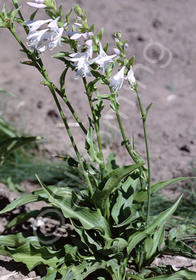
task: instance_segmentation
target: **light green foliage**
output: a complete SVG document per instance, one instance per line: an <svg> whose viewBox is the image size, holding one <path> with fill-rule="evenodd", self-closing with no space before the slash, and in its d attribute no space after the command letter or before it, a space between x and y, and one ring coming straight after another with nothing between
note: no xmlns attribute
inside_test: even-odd
<svg viewBox="0 0 196 280"><path fill-rule="evenodd" d="M196 258L194 251L182 240L178 229L174 228L166 232L165 224L180 204L182 196L178 198L176 202L167 209L156 215L151 216L151 196L165 187L188 178L182 177L157 183L151 185L150 160L146 127L147 116L152 104L143 110L137 84L134 82L132 68L135 57L127 58L126 53L127 41L123 41L120 31L114 34L117 52L116 57L106 55L110 44L106 44L101 54L101 42L103 34L103 28L96 34L94 25L88 26L86 12L77 5L64 16L61 7L57 9L54 1L47 1L46 14L51 18L54 25L39 37L35 34L35 41L29 40L31 47L30 51L15 33L14 22L20 23L24 27L27 34L29 33L20 10L18 10L18 1L13 1L15 9L7 13L4 6L1 16L0 27L7 27L20 45L27 58L23 63L36 68L42 76L42 84L48 88L53 97L74 150L76 159L65 155L59 156L71 168L65 175L64 184L46 184L37 176L41 189L20 197L0 211L0 215L24 205L38 201L46 202L48 206L38 210L29 211L21 214L11 220L6 228L11 229L33 218L32 231L0 236L0 253L11 257L18 262L24 262L30 270L41 264L46 268L46 275L41 279L48 280L60 279L65 280L92 279L103 280L154 279L195 279L196 273L189 271L185 268L176 272L171 268L149 267L156 257L167 253L184 256L191 258ZM124 79L132 76L128 82L131 89L135 91L141 113L146 150L147 168L144 161L135 150L134 141L129 141L126 136L119 112L120 105L118 98ZM101 120L105 101L109 102L111 109L115 112L122 137L121 143L131 157L131 165L119 167L115 160L115 154L109 154L106 163L103 154L100 132ZM84 87L85 97L89 104L90 112L88 116L89 124L85 126L68 99L66 89L66 77L68 70L72 70L80 77ZM63 62L64 69L59 76L59 84L55 85L50 79L41 58L40 53L43 49L39 47L44 45L45 49L55 48L61 31L66 32L61 38L61 43L69 46L68 52L60 51L53 57ZM68 123L62 103L66 106L79 126L85 138L85 147L88 160L83 157L84 151L80 151ZM27 142L37 140L36 137L23 138L15 136L2 142L0 148L2 161L14 149ZM42 232L41 230L47 221L47 217L58 224L57 228L63 232L66 228L67 221L74 227L69 234L69 243L59 232ZM109 94L99 94L99 83L109 90ZM122 69L113 74L115 64ZM32 21L37 15L36 11L29 17ZM92 56L93 51L98 55L94 60ZM74 25L71 17L75 11ZM133 267L132 273L127 267ZM35 29L38 33L44 31ZM53 22L57 18L59 22Z"/></svg>

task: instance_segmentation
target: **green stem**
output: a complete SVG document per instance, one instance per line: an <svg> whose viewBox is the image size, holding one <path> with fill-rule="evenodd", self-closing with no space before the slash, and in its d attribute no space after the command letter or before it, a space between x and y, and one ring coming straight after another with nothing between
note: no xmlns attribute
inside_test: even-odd
<svg viewBox="0 0 196 280"><path fill-rule="evenodd" d="M65 116L59 102L55 92L55 90L58 88L54 87L53 86L53 85L49 78L45 68L42 62L41 58L40 57L37 61L33 56L33 55L25 46L20 39L16 34L14 29L13 28L9 28L10 31L17 41L21 46L27 55L27 57L33 61L34 63L34 65L37 69L42 75L46 80L48 83L48 88L49 88L51 92L57 107L62 119L66 129L71 142L77 157L79 161L83 171L83 173L87 182L91 196L93 195L93 188L89 178L89 176L86 170L85 169L84 164L82 160L81 156L78 150L74 139L68 124Z"/></svg>
<svg viewBox="0 0 196 280"><path fill-rule="evenodd" d="M138 157L136 157L134 151L130 149L129 142L129 141L126 137L123 127L121 119L119 112L119 108L117 102L116 104L116 100L114 103L115 107L115 111L117 119L121 133L123 140L123 146L124 144L127 151L135 163L139 163ZM142 213L144 216L144 205L142 205ZM140 184L142 187L141 177L140 179ZM142 172L142 167L140 169Z"/></svg>
<svg viewBox="0 0 196 280"><path fill-rule="evenodd" d="M50 84L49 88L52 94L62 119L66 129L71 142L74 149L76 155L79 161L83 171L83 173L87 182L88 186L89 186L89 190L91 194L92 197L93 193L93 188L87 172L85 169L83 161L81 156L78 150L76 143L72 134L69 126L65 116L59 102L54 90L53 85L50 80L48 76L44 67L43 65L42 69L42 73L44 77L45 77L47 82Z"/></svg>
<svg viewBox="0 0 196 280"><path fill-rule="evenodd" d="M83 124L76 113L75 112L67 97L67 96L64 91L63 93L54 85L55 90L64 101L72 114L75 119L86 136L87 132L87 131Z"/></svg>
<svg viewBox="0 0 196 280"><path fill-rule="evenodd" d="M79 161L82 168L83 172L84 175L86 180L89 187L89 190L91 194L92 197L93 193L93 188L91 183L87 172L86 172L82 158L79 152L73 136L72 134L66 118L64 114L60 104L54 90L52 86L50 87L49 85L49 88L52 94L59 112L60 114L66 129L71 142L74 149L76 155Z"/></svg>
<svg viewBox="0 0 196 280"><path fill-rule="evenodd" d="M144 114L144 113L140 97L138 90L137 84L134 89L136 93L139 105L142 118L143 127L145 142L146 149L147 163L148 171L147 169L148 174L147 179L147 190L148 194L147 207L147 216L146 223L148 224L149 219L150 215L150 208L151 190L151 174L150 159L149 150L147 134L146 125L146 114Z"/></svg>
<svg viewBox="0 0 196 280"><path fill-rule="evenodd" d="M105 174L105 167L103 153L102 148L102 144L100 135L99 130L99 123L96 119L94 109L93 103L90 94L88 92L87 83L86 78L83 78L83 81L86 92L88 98L89 104L91 111L95 128L96 133L97 137L97 141L99 150L99 158L101 161L101 163L99 163L101 175L101 179L103 179Z"/></svg>
<svg viewBox="0 0 196 280"><path fill-rule="evenodd" d="M35 64L35 66L45 79L48 79L48 75L46 75L45 67L44 66L42 62L41 58L37 59L34 57L33 53L30 52L22 42L15 32L16 31L12 28L9 28L10 31L15 38L21 46L27 55L28 58L32 60ZM66 91L62 92L53 84L53 86L55 90L58 94L64 101L69 109L71 113L77 122L84 133L86 136L87 132L87 131L82 122L74 110L72 106L68 100L67 96L66 96L65 92ZM23 19L21 12L20 15L21 19ZM27 32L25 28L26 34Z"/></svg>
<svg viewBox="0 0 196 280"><path fill-rule="evenodd" d="M126 136L125 134L121 120L120 114L119 113L119 109L116 103L115 104L115 111L117 119L121 133L123 140L123 145L125 145L127 151L134 161L135 162L137 163L135 159L134 153L133 152L130 148L129 145L129 141Z"/></svg>
<svg viewBox="0 0 196 280"><path fill-rule="evenodd" d="M81 161L81 156L79 152L76 144L72 134L66 118L64 114L60 104L53 88L52 85L50 86L48 86L53 97L59 112L64 124L66 129L71 142L74 149L76 155L79 161Z"/></svg>

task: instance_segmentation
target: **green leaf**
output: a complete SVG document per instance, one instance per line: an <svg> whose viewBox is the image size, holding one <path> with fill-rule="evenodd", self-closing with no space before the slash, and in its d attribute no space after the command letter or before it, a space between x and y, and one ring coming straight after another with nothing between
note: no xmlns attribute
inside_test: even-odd
<svg viewBox="0 0 196 280"><path fill-rule="evenodd" d="M118 186L121 180L126 176L135 170L142 166L142 164L133 164L135 165L130 165L117 168L108 174L104 179L104 180L101 184L101 190L99 190L98 194L102 193L102 197L106 195L106 196L112 193ZM96 195L93 197L96 198Z"/></svg>
<svg viewBox="0 0 196 280"><path fill-rule="evenodd" d="M7 28L7 23L5 22L1 22L0 20L0 28Z"/></svg>
<svg viewBox="0 0 196 280"><path fill-rule="evenodd" d="M74 8L75 13L80 17L82 17L82 10L79 5L75 5Z"/></svg>
<svg viewBox="0 0 196 280"><path fill-rule="evenodd" d="M0 94L3 93L7 94L11 96L14 96L14 94L8 91L1 88L0 89Z"/></svg>
<svg viewBox="0 0 196 280"><path fill-rule="evenodd" d="M15 183L12 181L12 177L10 175L7 179L3 180L1 180L3 183L7 185L10 191L16 191L23 192L23 190L19 184Z"/></svg>
<svg viewBox="0 0 196 280"><path fill-rule="evenodd" d="M180 237L182 237L186 238L186 227L183 225L181 225L177 228L173 228L170 230L168 235L165 241L165 246L166 247L162 248L162 253L165 254L169 253L168 254L172 253L174 255L178 255L183 256L188 258L192 258L196 259L196 254L192 248L182 241L181 242ZM195 235L193 238L195 239Z"/></svg>
<svg viewBox="0 0 196 280"><path fill-rule="evenodd" d="M1 142L0 143L0 163L1 165L4 161L8 156L8 155L16 149L22 146L23 145L42 139L41 137L11 137L13 138L9 138Z"/></svg>
<svg viewBox="0 0 196 280"><path fill-rule="evenodd" d="M69 25L70 21L70 17L72 12L72 9L70 9L68 13L66 15L66 21Z"/></svg>
<svg viewBox="0 0 196 280"><path fill-rule="evenodd" d="M143 163L139 163L141 164L137 164L120 167L114 170L107 175L105 179L105 183L103 189L102 187L102 192L106 193L110 193L114 191L118 186L118 185L123 178L143 165Z"/></svg>
<svg viewBox="0 0 196 280"><path fill-rule="evenodd" d="M62 73L60 77L60 81L59 79L60 82L61 90L63 93L65 90L65 79L68 69L68 67L66 68L65 69Z"/></svg>
<svg viewBox="0 0 196 280"><path fill-rule="evenodd" d="M163 244L164 238L165 228L164 224L160 226L155 232L153 238L153 245L151 253L149 254L149 258L155 254L157 250L160 252L161 245Z"/></svg>
<svg viewBox="0 0 196 280"><path fill-rule="evenodd" d="M67 162L68 165L74 167L78 167L79 163L79 162L72 157L67 155L65 156L58 156L60 155L56 156L55 157L64 161Z"/></svg>
<svg viewBox="0 0 196 280"><path fill-rule="evenodd" d="M93 128L94 127L90 126L86 136L85 143L85 147L92 162L96 162L100 164L102 163L102 160L99 159L99 156L97 148L95 144L94 145L93 136Z"/></svg>
<svg viewBox="0 0 196 280"><path fill-rule="evenodd" d="M142 164L133 164L135 165L124 166L116 169L109 173L101 184L101 190L99 189L96 190L92 198L96 205L102 209L106 215L109 215L109 208L108 201L110 194L116 190L119 186L120 181L126 176L128 175L135 170L142 166Z"/></svg>
<svg viewBox="0 0 196 280"><path fill-rule="evenodd" d="M131 65L132 66L133 66L135 58L133 55L128 61L127 60L126 66L129 71Z"/></svg>
<svg viewBox="0 0 196 280"><path fill-rule="evenodd" d="M91 252L93 255L95 251L97 254L97 251L102 249L103 244L101 244L100 240L100 236L98 236L98 232L90 230L86 230L82 227L80 227L73 223L76 231L80 236L81 240L87 247L90 252L91 250Z"/></svg>
<svg viewBox="0 0 196 280"><path fill-rule="evenodd" d="M12 128L14 127L11 127L9 123L7 123L4 119L0 118L0 130L1 134L2 134L4 135L0 137L6 136L5 137L5 138L9 138L20 137L20 135ZM3 139L2 140L3 142Z"/></svg>
<svg viewBox="0 0 196 280"><path fill-rule="evenodd" d="M103 75L97 71L93 70L91 70L91 74L98 80L99 80L100 83L109 84L108 80L106 79L104 75Z"/></svg>
<svg viewBox="0 0 196 280"><path fill-rule="evenodd" d="M117 191L117 197L116 197L114 205L112 200L112 207L111 214L116 224L114 227L118 227L118 228L123 226L130 225L134 220L138 218L138 214L133 204L133 196L138 183L138 178L134 179L130 176L128 176L126 180L122 182L120 186Z"/></svg>
<svg viewBox="0 0 196 280"><path fill-rule="evenodd" d="M97 88L96 83L97 83L99 79L94 79L94 80L89 82L87 85L87 92L90 97L92 97L94 91L95 93L97 90ZM97 99L93 99L92 101L99 100Z"/></svg>
<svg viewBox="0 0 196 280"><path fill-rule="evenodd" d="M100 99L96 105L95 110L94 108L94 112L96 120L97 121L99 121L101 117L101 113L105 106L104 104L103 106L103 101L101 100Z"/></svg>
<svg viewBox="0 0 196 280"><path fill-rule="evenodd" d="M193 179L193 177L177 177L179 178L170 179L172 180L158 182L151 186L151 194L152 194L163 189L164 188L175 183L190 179ZM134 195L134 201L140 203L147 199L147 195L148 195L146 190L142 190L140 191Z"/></svg>
<svg viewBox="0 0 196 280"><path fill-rule="evenodd" d="M187 269L183 269L175 273L168 275L169 274L165 275L164 275L147 278L147 280L182 280L180 279L187 280L196 280L196 272L190 271ZM132 279L136 279L138 278L134 278Z"/></svg>
<svg viewBox="0 0 196 280"><path fill-rule="evenodd" d="M146 120L148 113L153 103L150 103L145 110L144 114L143 119Z"/></svg>
<svg viewBox="0 0 196 280"><path fill-rule="evenodd" d="M62 252L62 250L56 251L54 251L44 246L40 247L36 247L30 243L28 242L21 246L15 249L16 248L7 248L8 252L10 252L12 256L13 259L17 262L22 262L26 264L29 270L31 270L40 264L44 264L52 267L56 267L59 262L60 258L63 257Z"/></svg>
<svg viewBox="0 0 196 280"><path fill-rule="evenodd" d="M130 236L128 242L129 244L127 248L128 252L128 256L134 248L146 237L150 234L152 234L154 233L156 228L163 224L174 212L178 206L182 197L182 194L180 197L173 206L163 212L153 221L151 225L147 227L144 231L140 232L137 232Z"/></svg>
<svg viewBox="0 0 196 280"><path fill-rule="evenodd" d="M99 31L97 34L96 38L99 43L102 39L103 33L103 28L100 30Z"/></svg>
<svg viewBox="0 0 196 280"><path fill-rule="evenodd" d="M61 209L65 217L79 220L85 229L96 229L100 230L102 234L106 236L110 236L110 231L109 226L107 222L99 210L92 210L88 207L81 207L79 204L81 199L72 189L68 188L60 188L53 186L53 188L48 186L46 186L38 179L42 187L48 196L49 201L55 206ZM76 199L74 203L73 198L74 194L76 198Z"/></svg>
<svg viewBox="0 0 196 280"><path fill-rule="evenodd" d="M114 170L115 169L119 168L119 167L116 163L116 159L115 161L116 155L114 153L110 153L108 157L107 156L107 161L105 165L105 169L107 174L108 174Z"/></svg>
<svg viewBox="0 0 196 280"><path fill-rule="evenodd" d="M18 5L18 0L12 0L12 1L14 5Z"/></svg>
<svg viewBox="0 0 196 280"><path fill-rule="evenodd" d="M31 21L34 20L35 16L36 16L38 9L37 9L31 14L30 19Z"/></svg>
<svg viewBox="0 0 196 280"><path fill-rule="evenodd" d="M56 280L57 278L56 279L58 271L56 268L51 267L47 267L47 272L46 276L42 277L41 280Z"/></svg>
<svg viewBox="0 0 196 280"><path fill-rule="evenodd" d="M43 190L40 190L36 191L26 195L24 195L15 200L8 205L2 210L1 209L0 214L6 213L6 212L14 210L14 209L23 205L25 205L29 203L34 202L41 200L40 198L39 200L40 195L44 194L44 192Z"/></svg>
<svg viewBox="0 0 196 280"><path fill-rule="evenodd" d="M155 229L155 234L154 232L153 236L149 236L149 237L145 239L144 243L145 255L145 260L149 261L148 260L152 261L152 257L154 257L153 260L160 252L160 248L163 242L164 238L165 225L163 224L157 229Z"/></svg>
<svg viewBox="0 0 196 280"><path fill-rule="evenodd" d="M17 233L19 234L5 235L0 235L0 243L2 247L2 245L4 246L17 247L26 243L26 237L23 236L22 233Z"/></svg>
<svg viewBox="0 0 196 280"><path fill-rule="evenodd" d="M30 60L26 61L20 61L20 63L26 65L35 67L36 65L37 64L33 61Z"/></svg>

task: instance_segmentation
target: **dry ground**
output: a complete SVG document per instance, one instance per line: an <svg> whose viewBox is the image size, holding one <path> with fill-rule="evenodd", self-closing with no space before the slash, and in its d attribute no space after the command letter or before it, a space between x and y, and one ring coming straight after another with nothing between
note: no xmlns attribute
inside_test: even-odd
<svg viewBox="0 0 196 280"><path fill-rule="evenodd" d="M150 149L153 181L172 178L178 175L182 175L188 171L190 164L194 165L196 158L196 79L196 51L195 47L196 39L196 4L195 0L147 0L123 0L119 1L115 0L105 1L80 0L75 2L70 0L64 1L57 1L58 5L62 3L64 11L68 11L77 2L87 12L89 24L95 23L96 31L104 26L104 34L103 39L105 43L109 41L111 49L113 45L112 34L117 31L121 31L123 38L129 42L127 53L130 57L135 55L135 74L138 81L143 104L146 106L153 102L148 119L148 130ZM1 97L0 110L6 119L19 129L30 135L37 135L45 137L42 147L52 153L71 151L70 143L62 127L62 123L56 109L53 101L46 88L40 85L41 78L39 74L31 68L20 64L20 60L24 59L24 55L19 52L19 47L7 30L0 30L0 88L13 92L16 97L8 98ZM145 151L141 120L139 114L136 97L124 86L120 93L121 115L129 137L134 135L136 149L138 153L145 157ZM116 125L115 117L110 113L108 103L104 112L104 120L101 129L105 147L104 151L106 155L111 151L117 152L117 160L119 164L127 164L130 160L126 152L120 144L120 135ZM80 80L75 80L75 73L69 73L66 83L68 90L68 97L75 106L79 116L83 116L88 110L87 104ZM47 66L49 75L57 84L59 75L63 69L63 65L55 60L50 58L52 53L43 54L43 59ZM83 149L83 137L78 127L74 127L74 121L68 113L68 118L80 148ZM0 275L5 275L10 271L5 259L0 262L4 266ZM27 19L31 9L26 6L25 1L19 1L23 5L22 9ZM16 275L6 279L25 279L25 277ZM19 28L19 35L25 39L23 31ZM8 7L10 1L4 1ZM42 15L39 10L37 18Z"/></svg>

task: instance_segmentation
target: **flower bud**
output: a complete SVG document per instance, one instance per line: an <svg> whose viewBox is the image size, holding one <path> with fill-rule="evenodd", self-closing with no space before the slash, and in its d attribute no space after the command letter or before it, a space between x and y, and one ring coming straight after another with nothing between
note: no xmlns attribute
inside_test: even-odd
<svg viewBox="0 0 196 280"><path fill-rule="evenodd" d="M45 3L46 7L50 9L50 8L54 8L55 6L55 1L53 0L44 0L44 5Z"/></svg>

